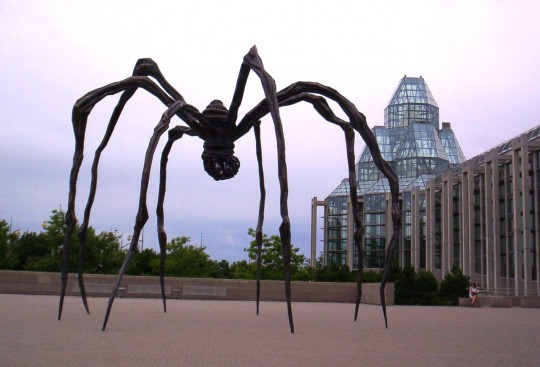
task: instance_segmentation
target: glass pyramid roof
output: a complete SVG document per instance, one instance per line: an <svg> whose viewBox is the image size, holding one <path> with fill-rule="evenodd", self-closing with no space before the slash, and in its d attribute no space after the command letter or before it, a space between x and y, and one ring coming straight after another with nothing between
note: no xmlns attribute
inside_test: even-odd
<svg viewBox="0 0 540 367"><path fill-rule="evenodd" d="M453 131L445 126L445 123L443 123L443 129L439 133L440 140L445 152L449 162L452 164L460 164L465 161L465 157L457 140Z"/></svg>
<svg viewBox="0 0 540 367"><path fill-rule="evenodd" d="M429 104L438 107L438 106L429 88L422 77L410 77L404 76L400 82L388 104L388 105L407 104L414 104L418 103Z"/></svg>
<svg viewBox="0 0 540 367"><path fill-rule="evenodd" d="M408 191L415 187L425 188L426 182L434 178L440 172L456 166L465 161L463 153L449 123L442 123L442 129L439 129L439 108L432 94L423 78L403 77L385 110L385 125L372 127L383 158L388 162L398 175L401 192ZM359 195L382 193L390 192L387 180L376 167L369 149L365 147L357 163L357 185ZM344 179L341 183L329 196L349 195L348 179Z"/></svg>
<svg viewBox="0 0 540 367"><path fill-rule="evenodd" d="M344 178L336 189L335 188L329 196L342 196L349 195L350 190L349 181L347 178Z"/></svg>
<svg viewBox="0 0 540 367"><path fill-rule="evenodd" d="M385 110L385 127L389 129L402 128L407 127L415 122L428 122L432 124L435 129L439 130L439 108L429 88L422 77L417 78L404 76L400 82Z"/></svg>
<svg viewBox="0 0 540 367"><path fill-rule="evenodd" d="M419 157L426 158L437 158L445 160L448 160L439 136L431 124L425 123L414 123L407 130L399 147L396 153L396 160L407 158Z"/></svg>
<svg viewBox="0 0 540 367"><path fill-rule="evenodd" d="M384 177L374 181L358 181L358 195L362 195L378 193L390 193L390 187L386 178Z"/></svg>

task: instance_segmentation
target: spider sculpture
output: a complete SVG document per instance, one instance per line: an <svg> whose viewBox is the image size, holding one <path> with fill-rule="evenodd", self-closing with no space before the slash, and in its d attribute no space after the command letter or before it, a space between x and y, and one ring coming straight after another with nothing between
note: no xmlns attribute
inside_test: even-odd
<svg viewBox="0 0 540 367"><path fill-rule="evenodd" d="M141 181L139 203L132 238L109 299L102 330L105 330L114 300L126 269L133 256L142 230L149 216L146 201L152 161L159 140L163 133L168 130L168 140L161 155L158 200L156 212L158 237L161 254L160 261L160 281L164 312L166 312L166 300L164 288L164 269L167 237L165 232L163 203L165 198L167 161L173 143L185 135L204 140L202 157L204 170L216 180L225 180L234 177L241 163L233 154L236 141L253 129L255 135L260 191L259 213L256 231L256 240L259 251L258 266L260 266L260 254L265 201L265 190L260 133L260 119L269 113L274 123L277 144L278 174L280 189L280 213L282 220L279 230L283 248L285 291L290 330L294 334L294 327L291 304L290 272L291 232L288 210L288 183L285 153L285 142L279 108L303 101L310 103L323 118L341 128L345 134L346 152L349 171L350 199L353 210L355 229L354 237L359 258L359 267L354 318L356 321L362 293L363 250L362 246L363 228L359 204L357 197L354 148L355 130L361 135L371 152L376 165L388 180L391 188L392 204L393 237L389 243L380 294L385 324L388 328L384 292L390 264L399 233L401 220L398 204L398 179L389 165L382 157L375 138L368 126L365 118L352 103L335 90L319 83L297 82L277 93L273 78L265 71L255 45L244 57L231 103L228 110L221 101L214 100L202 113L187 103L179 92L168 83L152 59L140 59L136 64L132 76L89 92L77 101L73 107L72 120L75 137L75 148L69 186L68 208L66 214L66 232L62 249L63 262L61 280L61 290L58 319L61 318L67 282L69 248L76 223L75 204L78 173L82 164L87 120L94 106L107 96L122 93L109 121L104 137L96 150L91 170L90 190L78 236L80 245L79 256L78 282L85 310L89 313L82 271L83 267L89 219L96 192L99 160L102 152L106 147L125 105L140 87L156 97L167 107L155 128L146 151ZM250 71L254 72L261 82L265 98L251 110L237 123L238 112ZM336 101L350 121L345 121L336 116L328 105L326 98ZM170 121L175 115L186 124L169 129ZM256 292L256 312L259 313L260 278L258 274Z"/></svg>

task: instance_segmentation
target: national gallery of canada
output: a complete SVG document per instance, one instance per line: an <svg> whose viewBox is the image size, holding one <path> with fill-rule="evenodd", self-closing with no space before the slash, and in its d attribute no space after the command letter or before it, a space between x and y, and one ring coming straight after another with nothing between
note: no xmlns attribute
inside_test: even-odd
<svg viewBox="0 0 540 367"><path fill-rule="evenodd" d="M424 79L405 76L400 82L385 111L384 126L376 126L372 129L384 158L391 164L399 178L403 226L396 258L401 266L412 265L417 269L429 270L440 280L456 266L487 290L499 294L540 296L539 268L540 232L540 126L535 127L466 161L450 123L439 123L439 108ZM363 243L365 251L364 265L369 269L380 269L384 261L385 251L392 232L390 216L390 197L388 183L375 166L369 150L365 148L356 165L358 194L365 228ZM344 179L324 200L312 199L312 234L311 257L314 266L317 256L317 208L324 207L322 263L348 265L352 270L358 267L352 236L353 230L348 179Z"/></svg>

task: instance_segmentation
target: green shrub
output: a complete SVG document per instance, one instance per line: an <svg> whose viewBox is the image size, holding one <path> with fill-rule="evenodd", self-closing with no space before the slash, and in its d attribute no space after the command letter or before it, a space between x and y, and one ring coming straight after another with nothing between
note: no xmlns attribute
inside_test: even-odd
<svg viewBox="0 0 540 367"><path fill-rule="evenodd" d="M436 305L440 304L439 297L439 285L433 273L424 270L420 270L417 274L416 281L416 300L415 304L426 305Z"/></svg>
<svg viewBox="0 0 540 367"><path fill-rule="evenodd" d="M415 269L411 266L407 266L402 269L396 277L395 282L395 303L403 305L413 304L415 303L411 303L414 298L414 291L415 287L416 275Z"/></svg>
<svg viewBox="0 0 540 367"><path fill-rule="evenodd" d="M462 271L458 267L454 267L451 272L447 274L440 284L440 297L446 304L458 306L460 296L461 297L467 297L468 293L468 287L470 283L470 278L464 275Z"/></svg>
<svg viewBox="0 0 540 367"><path fill-rule="evenodd" d="M381 272L377 272L370 270L363 272L363 277L362 279L363 283L380 283L382 279L382 274ZM354 273L357 274L357 272Z"/></svg>
<svg viewBox="0 0 540 367"><path fill-rule="evenodd" d="M356 281L355 273L352 273L347 265L343 265L331 264L317 269L316 280L322 282L351 282Z"/></svg>
<svg viewBox="0 0 540 367"><path fill-rule="evenodd" d="M431 272L423 270L416 272L413 266L409 265L404 268L396 275L395 284L395 303L402 305L435 305L440 304L438 293L438 282Z"/></svg>

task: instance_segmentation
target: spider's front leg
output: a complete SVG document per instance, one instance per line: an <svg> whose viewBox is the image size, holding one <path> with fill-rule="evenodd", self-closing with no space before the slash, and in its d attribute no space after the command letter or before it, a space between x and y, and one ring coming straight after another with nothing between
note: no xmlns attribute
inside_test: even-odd
<svg viewBox="0 0 540 367"><path fill-rule="evenodd" d="M168 95L153 82L145 77L133 76L122 81L113 83L88 93L75 102L72 114L72 121L75 138L75 148L70 176L68 202L66 214L66 228L62 248L61 286L60 301L58 311L58 321L61 317L67 284L69 251L72 243L72 236L77 224L77 220L75 212L75 204L78 174L83 161L86 130L89 115L96 104L106 97L121 92L122 96L113 112L103 139L96 151L92 167L92 176L88 199L84 213L84 219L79 231L80 246L79 251L79 264L78 277L82 300L86 310L89 313L82 273L84 264L84 257L88 225L97 185L97 171L101 154L107 145L122 111L125 105L138 88L143 88L167 105L173 104L172 98Z"/></svg>
<svg viewBox="0 0 540 367"><path fill-rule="evenodd" d="M178 140L183 137L184 134L190 135L194 135L192 131L188 128L180 126L177 126L169 131L169 138L162 152L160 163L160 176L158 197L158 201L156 209L157 219L157 228L160 251L160 273L159 271L161 291L164 310L166 313L166 300L164 279L166 254L167 235L165 230L164 221L164 207L163 209L166 189L168 157L174 143Z"/></svg>
<svg viewBox="0 0 540 367"><path fill-rule="evenodd" d="M265 100L274 124L274 128L276 136L278 160L278 178L280 185L280 211L282 222L279 228L280 237L282 242L283 260L284 265L285 291L289 322L291 333L294 333L294 326L291 299L291 270L290 266L291 256L291 227L288 209L288 180L285 149L285 141L274 79L265 71L262 61L258 54L255 45L244 58L239 77L237 87L230 110L235 110L236 103L239 105L247 77L251 68L259 78L265 95Z"/></svg>
<svg viewBox="0 0 540 367"><path fill-rule="evenodd" d="M254 125L254 132L256 143L256 153L258 165L260 195L259 212L256 230L257 257L256 268L256 314L259 315L260 291L261 265L261 258L263 238L263 231L264 213L266 194L264 179L264 172L262 162L262 151L260 129L260 121L257 121Z"/></svg>
<svg viewBox="0 0 540 367"><path fill-rule="evenodd" d="M66 215L66 230L62 250L61 291L58 317L60 321L67 284L69 251L72 239L72 235L77 223L75 212L75 206L76 188L78 175L83 159L85 136L88 117L94 106L107 96L122 92L119 100L112 114L102 141L96 150L91 171L91 181L88 199L84 212L84 218L79 230L79 263L78 278L81 295L85 308L89 312L83 278L85 248L87 241L87 232L90 215L96 193L98 168L101 154L107 145L125 106L139 88L144 89L156 97L166 106L170 106L176 101L185 102L182 96L170 85L161 72L157 64L152 59L138 59L131 77L119 82L115 82L90 92L79 99L74 105L72 119L75 136L75 149L70 177L68 204ZM189 117L186 121L195 131L199 131L199 127ZM160 87L147 77L152 77L159 83Z"/></svg>
<svg viewBox="0 0 540 367"><path fill-rule="evenodd" d="M102 329L105 330L114 300L126 270L134 254L139 241L140 234L148 218L147 201L147 194L153 157L161 135L168 129L171 118L175 115L186 117L189 121L191 114L197 110L182 101L178 101L172 104L162 116L161 120L155 128L146 152L141 180L141 184L138 210L135 221L134 229L131 242L127 253L123 263L118 273L113 290L110 296ZM160 239L160 247L163 245Z"/></svg>
<svg viewBox="0 0 540 367"><path fill-rule="evenodd" d="M280 185L280 212L282 220L279 230L282 243L285 280L285 292L289 322L291 333L294 333L294 326L291 301L290 270L291 248L291 229L288 211L288 183L286 162L285 155L285 144L282 126L277 99L275 83L273 79L265 70L256 48L255 45L245 56L241 66L229 112L225 128L225 135L229 137L234 141L241 137L248 130L255 125L256 120L252 120L245 132L240 133L236 125L236 121L239 107L242 101L246 84L250 71L253 71L260 79L265 96L265 104L268 108L274 123L277 143L278 159L278 177ZM259 221L257 226L260 230L262 235L262 224L264 207L263 196L263 187L261 183L261 201L259 209ZM262 170L262 168L259 160L259 169ZM262 237L259 239L262 243Z"/></svg>

